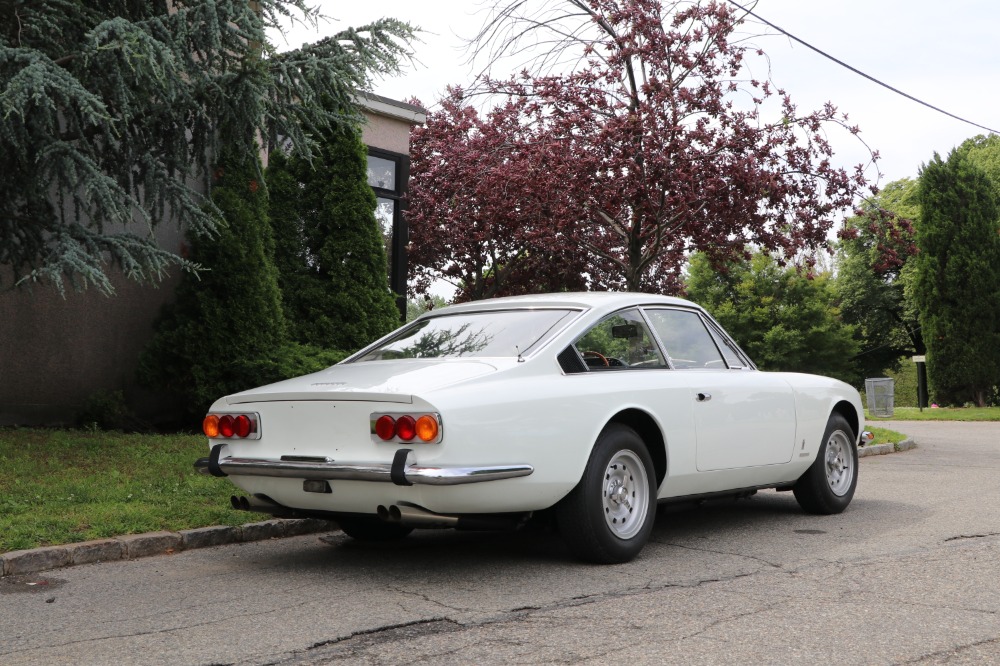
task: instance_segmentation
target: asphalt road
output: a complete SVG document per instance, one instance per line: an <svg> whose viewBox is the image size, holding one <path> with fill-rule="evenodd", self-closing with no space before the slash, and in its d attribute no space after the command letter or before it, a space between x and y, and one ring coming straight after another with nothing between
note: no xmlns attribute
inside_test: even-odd
<svg viewBox="0 0 1000 666"><path fill-rule="evenodd" d="M859 490L849 510L840 516L818 517L802 514L790 493L763 492L748 500L660 511L652 541L637 561L621 566L588 566L569 561L557 538L542 532L514 534L419 532L397 546L355 544L343 535L310 536L189 551L175 555L76 567L0 582L0 664L505 664L712 664L733 663L944 664L1000 664L1000 424L897 423L888 426L915 436L919 449L861 460Z"/></svg>

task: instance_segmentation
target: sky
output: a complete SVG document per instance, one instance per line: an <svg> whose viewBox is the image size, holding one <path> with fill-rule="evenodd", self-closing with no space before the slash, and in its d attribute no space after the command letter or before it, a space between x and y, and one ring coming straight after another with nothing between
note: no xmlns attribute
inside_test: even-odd
<svg viewBox="0 0 1000 666"><path fill-rule="evenodd" d="M1000 130L1000 3L995 0L843 0L828 3L811 0L759 0L753 11L761 17L857 69L927 103L984 126ZM918 175L920 167L937 152L944 156L961 142L985 131L927 108L878 86L767 27L750 23L745 29L759 35L754 41L770 57L772 81L784 88L802 111L820 108L827 100L849 116L850 123L860 126L862 140L879 153L880 184ZM315 40L349 26L359 26L381 17L395 17L420 27L422 42L415 45L417 63L404 75L377 82L374 93L400 100L416 97L431 109L449 84L467 85L479 69L467 61L466 41L482 26L489 0L380 1L347 3L321 0L321 11L332 19L313 31L299 26L274 39L280 50ZM837 166L847 168L868 161L867 149L847 133L831 132Z"/></svg>

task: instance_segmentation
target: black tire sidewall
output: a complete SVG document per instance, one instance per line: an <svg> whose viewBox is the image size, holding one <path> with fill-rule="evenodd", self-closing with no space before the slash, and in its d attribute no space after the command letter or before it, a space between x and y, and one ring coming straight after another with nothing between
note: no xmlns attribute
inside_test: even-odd
<svg viewBox="0 0 1000 666"><path fill-rule="evenodd" d="M652 459L643 441L632 428L619 424L609 424L597 439L580 482L556 507L556 516L560 532L574 554L586 561L602 563L619 563L631 560L643 549L653 528L656 512L656 477ZM612 458L622 451L632 451L644 466L647 479L648 505L641 529L629 539L623 539L614 533L606 522L602 497L605 473Z"/></svg>
<svg viewBox="0 0 1000 666"><path fill-rule="evenodd" d="M794 493L802 508L811 513L822 514L834 514L842 512L851 502L857 486L859 473L859 459L853 431L846 419L841 414L833 414L829 419L816 459L809 469L799 480L794 488ZM838 431L843 432L851 444L850 449L852 458L853 472L850 488L844 495L837 496L829 486L826 474L826 453L831 436Z"/></svg>

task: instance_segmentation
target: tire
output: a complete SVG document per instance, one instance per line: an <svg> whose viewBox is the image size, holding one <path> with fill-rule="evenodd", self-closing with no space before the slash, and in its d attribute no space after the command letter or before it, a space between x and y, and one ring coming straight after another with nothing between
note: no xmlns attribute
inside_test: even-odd
<svg viewBox="0 0 1000 666"><path fill-rule="evenodd" d="M406 537L413 531L413 527L387 522L375 517L344 517L336 521L344 533L356 540L371 542L382 542L398 540Z"/></svg>
<svg viewBox="0 0 1000 666"><path fill-rule="evenodd" d="M844 417L839 414L832 414L829 420L815 461L797 482L793 489L794 496L803 510L809 513L827 515L841 513L850 503L856 490L858 471L858 457L854 433Z"/></svg>
<svg viewBox="0 0 1000 666"><path fill-rule="evenodd" d="M651 457L643 441L634 430L624 425L612 423L607 426L598 438L581 479L575 488L556 505L556 521L560 534L574 555L582 560L595 563L622 563L632 560L644 547L653 528L657 506L654 468Z"/></svg>

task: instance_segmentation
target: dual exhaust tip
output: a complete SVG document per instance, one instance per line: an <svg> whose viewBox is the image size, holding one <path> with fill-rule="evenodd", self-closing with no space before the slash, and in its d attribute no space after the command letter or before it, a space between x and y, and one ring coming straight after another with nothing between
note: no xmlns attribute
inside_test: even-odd
<svg viewBox="0 0 1000 666"><path fill-rule="evenodd" d="M418 507L406 505L379 505L376 511L377 517L385 522L420 528L452 528L462 530L510 530L517 529L531 516L531 512L520 514L477 515L464 515L460 516L437 514ZM296 512L263 495L250 496L230 496L232 507L237 510L264 513L280 517L294 517Z"/></svg>
<svg viewBox="0 0 1000 666"><path fill-rule="evenodd" d="M436 514L416 507L392 505L388 506L380 505L377 508L377 516L385 522L424 527L457 527L460 521L460 517Z"/></svg>

